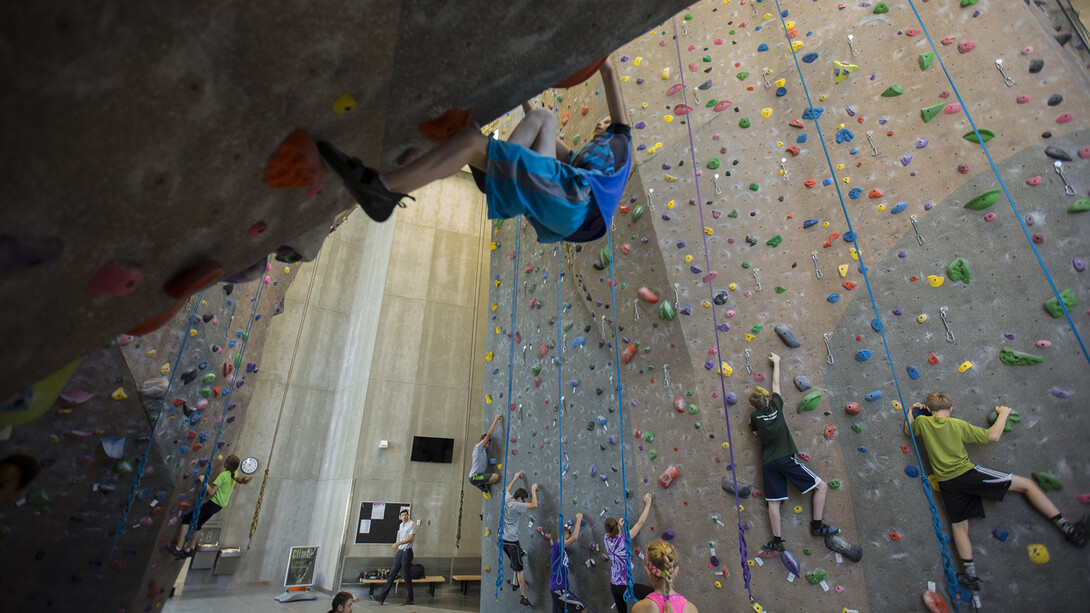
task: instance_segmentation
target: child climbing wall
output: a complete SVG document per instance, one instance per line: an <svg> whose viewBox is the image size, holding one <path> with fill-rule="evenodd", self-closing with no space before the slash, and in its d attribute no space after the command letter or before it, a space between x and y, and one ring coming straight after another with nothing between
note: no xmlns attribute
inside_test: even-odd
<svg viewBox="0 0 1090 613"><path fill-rule="evenodd" d="M1087 81L1029 7L1019 3L916 3L923 25L908 2L778 4L766 1L698 4L613 54L633 127L634 171L613 231L613 244L561 245L563 280L560 311L555 307L555 255L547 250L518 251L512 222L497 228L492 301L497 333L488 341L495 360L485 364L486 403L514 404L510 451L542 453L536 478L548 492L558 488L563 465L565 502L601 501L610 515L624 511L612 474L609 487L585 474L617 465L624 444L626 483L634 497L651 490L671 512L651 519L651 538L669 532L685 567L712 562L709 572L685 577L678 589L699 606L715 601L736 609L749 608L751 596L769 610L914 610L931 581L945 598L944 563L915 454L902 435L905 407L933 387L956 387L963 406L980 406L974 422L986 426L988 408L1001 403L1028 407L1011 440L1017 472L1055 471L1068 509L1089 486L1079 466L1076 433L1087 427L1072 401L1090 392L1085 374L1088 361L1035 256L1036 246L1079 331L1086 332L1085 219L1090 183L1090 137L1086 130ZM771 374L762 356L782 354L785 402L799 449L818 460L813 469L829 480L827 511L862 552L856 562L817 543L789 551L800 566L754 556L767 515L755 491L758 447L746 431L747 409L734 403ZM1007 516L977 568L1017 567L1017 585L984 581L983 602L1027 609L1040 602L1076 609L1078 597L1061 586L1078 583L1076 550L1053 548L1048 566L1041 567L1039 524L1028 509ZM588 133L595 106L591 84L543 96L563 121L567 138ZM795 493L783 504L785 531L806 530L808 502ZM581 596L603 611L610 603L581 576ZM1018 452L1044 440L1055 446L1056 461ZM980 142L984 140L1019 211L1012 209ZM566 441L553 433L560 394ZM619 376L625 428L612 408ZM529 566L530 587L545 584L544 570ZM514 398L507 398L507 367L512 366ZM499 515L486 506L485 525L494 527ZM505 357L514 338L514 364Z"/></svg>

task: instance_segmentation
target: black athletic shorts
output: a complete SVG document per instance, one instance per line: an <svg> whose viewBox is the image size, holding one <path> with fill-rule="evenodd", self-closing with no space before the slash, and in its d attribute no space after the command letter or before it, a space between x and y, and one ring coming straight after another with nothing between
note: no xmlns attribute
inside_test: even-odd
<svg viewBox="0 0 1090 613"><path fill-rule="evenodd" d="M951 522L956 523L974 518L985 518L984 508L981 499L1002 500L1012 484L1013 474L1001 472L979 466L975 466L969 471L951 479L939 482L939 488Z"/></svg>
<svg viewBox="0 0 1090 613"><path fill-rule="evenodd" d="M511 563L511 568L513 572L521 572L524 568L522 560L524 552L519 542L517 541L511 541L503 540L503 549Z"/></svg>

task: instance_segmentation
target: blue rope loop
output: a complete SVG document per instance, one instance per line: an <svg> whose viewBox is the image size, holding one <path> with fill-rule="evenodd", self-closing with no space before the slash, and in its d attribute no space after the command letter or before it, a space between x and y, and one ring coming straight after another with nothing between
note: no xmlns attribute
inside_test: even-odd
<svg viewBox="0 0 1090 613"><path fill-rule="evenodd" d="M859 235L853 229L836 173L820 125L820 117L813 119L819 137L847 225L854 238L853 243L859 257L860 267L875 317L882 325L882 320L874 296L862 250L859 246ZM937 540L941 553L948 594L953 602L957 603L956 574L952 564L946 538L941 529L941 524L928 479L922 478L923 490L927 499ZM881 325L878 329L893 378L906 423L908 419L907 409L884 331L885 326ZM789 39L786 39L809 107L813 108L812 99L809 93L796 52ZM787 29L779 0L775 0L784 33ZM914 436L912 442L918 465L922 468L922 462Z"/></svg>
<svg viewBox="0 0 1090 613"><path fill-rule="evenodd" d="M558 395L557 413L559 468L559 489L557 538L561 544L561 551L556 565L550 569L554 583L559 584L563 574L564 543L565 539L564 530L565 521L563 511L564 500L563 485L566 462L563 447L562 413L563 409L562 354L564 347L562 340L561 331L563 326L561 320L561 252L560 248L561 242L556 248L557 259L556 282L556 300L557 357L558 363L557 367ZM565 602L565 611L568 606Z"/></svg>
<svg viewBox="0 0 1090 613"><path fill-rule="evenodd" d="M755 602L752 591L751 578L748 562L748 550L745 538L746 524L741 515L742 506L738 494L736 466L732 434L726 397L725 376L720 368L721 397L723 398L723 412L726 425L730 458L730 469L734 485L735 507L738 516L739 554L745 588L751 602ZM703 230L704 226L703 203L700 193L699 181L696 172L697 167L695 153L695 145L692 133L691 122L686 122L690 144L691 163L693 168L694 180L705 259L705 269L711 271L710 256L707 243L707 235ZM677 34L676 17L672 20L683 98L683 103L687 106L687 90L685 86L685 73L680 54L680 40ZM713 283L709 279L708 286L717 356L722 356L714 297Z"/></svg>
<svg viewBox="0 0 1090 613"><path fill-rule="evenodd" d="M204 473L204 482L198 490L196 501L193 510L193 518L198 518L204 501L213 465L212 457L217 449L224 425L227 411L230 406L230 401L237 386L229 378L228 383L228 390L224 397L223 408L221 412L215 438L209 451L209 460ZM244 357L263 291L266 284L262 278L255 296L245 331L241 343L237 360L241 363ZM197 521L192 521L189 526L184 542L190 542L197 530ZM268 255L265 262L268 268Z"/></svg>
<svg viewBox="0 0 1090 613"><path fill-rule="evenodd" d="M514 338L515 332L518 291L519 262L521 257L520 246L523 227L521 218L515 218L518 222L516 226L516 247L513 268L513 283L511 293L511 327L508 333L510 340L508 390L505 407L505 428L503 474L501 484L501 513L497 533L497 566L498 570L494 598L499 601L499 594L504 578L503 562L504 522L507 498L506 494L508 455L510 440L510 412L509 407L512 401L514 352L515 342Z"/></svg>
<svg viewBox="0 0 1090 613"><path fill-rule="evenodd" d="M125 530L127 523L127 518L132 508L147 465L150 452L155 441L155 432L159 425L162 414L187 343L189 335L183 332L182 340L176 357L172 366L167 388L152 426L152 431L147 444L138 464L130 491L120 519L115 529L115 537L110 552L116 551L119 540ZM203 296L203 289L197 295L187 323L192 322L195 317Z"/></svg>

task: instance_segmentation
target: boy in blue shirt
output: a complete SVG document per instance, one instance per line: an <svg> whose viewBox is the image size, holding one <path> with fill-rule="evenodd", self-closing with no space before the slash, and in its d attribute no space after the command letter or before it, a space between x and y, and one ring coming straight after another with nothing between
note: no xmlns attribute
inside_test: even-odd
<svg viewBox="0 0 1090 613"><path fill-rule="evenodd" d="M550 583L549 588L552 593L553 613L578 613L586 610L587 606L584 601L569 591L569 559L565 548L578 541L580 528L583 517L583 513L577 513L574 521L563 526L564 537L553 543L550 553Z"/></svg>

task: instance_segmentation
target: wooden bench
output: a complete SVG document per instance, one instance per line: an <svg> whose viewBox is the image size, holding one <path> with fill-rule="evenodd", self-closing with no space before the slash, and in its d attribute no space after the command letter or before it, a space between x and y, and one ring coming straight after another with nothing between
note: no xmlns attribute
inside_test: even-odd
<svg viewBox="0 0 1090 613"><path fill-rule="evenodd" d="M419 584L429 584L429 595L434 598L435 592L435 586L446 582L445 576L426 576L420 579L415 579L412 581L414 585ZM387 579L364 579L356 581L342 583L342 586L357 585L367 585L369 590L368 592L369 596L374 595L374 589L376 585L382 585L386 583ZM400 576L395 580L395 592L398 585L404 581Z"/></svg>
<svg viewBox="0 0 1090 613"><path fill-rule="evenodd" d="M461 591L463 595L468 594L468 587L471 582L481 582L481 575L453 575L451 580L461 582Z"/></svg>

